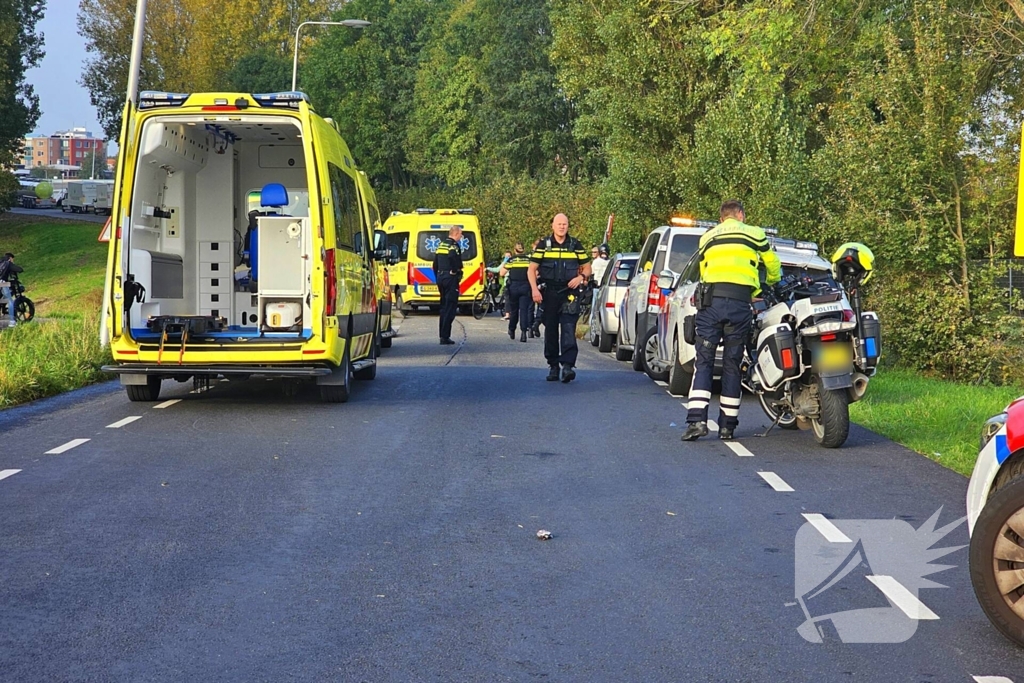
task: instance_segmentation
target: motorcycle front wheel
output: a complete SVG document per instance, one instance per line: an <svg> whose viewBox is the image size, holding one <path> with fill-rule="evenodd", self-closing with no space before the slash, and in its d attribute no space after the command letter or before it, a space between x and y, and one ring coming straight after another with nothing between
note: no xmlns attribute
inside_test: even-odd
<svg viewBox="0 0 1024 683"><path fill-rule="evenodd" d="M820 418L811 420L813 433L818 444L826 448L837 448L843 445L848 438L850 425L847 389L835 390L826 390L819 379L818 384L818 390L820 405Z"/></svg>
<svg viewBox="0 0 1024 683"><path fill-rule="evenodd" d="M759 392L755 392L763 411L774 424L778 416L778 412L769 402L765 395ZM790 412L786 411L778 422L778 427L783 429L792 430L798 429L796 417Z"/></svg>
<svg viewBox="0 0 1024 683"><path fill-rule="evenodd" d="M29 299L25 297L18 297L15 301L15 316L18 322L27 322L32 320L35 314L34 303Z"/></svg>

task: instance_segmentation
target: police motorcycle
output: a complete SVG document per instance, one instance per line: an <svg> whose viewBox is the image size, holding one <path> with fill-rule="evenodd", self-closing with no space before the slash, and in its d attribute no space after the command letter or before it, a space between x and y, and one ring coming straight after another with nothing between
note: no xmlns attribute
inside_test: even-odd
<svg viewBox="0 0 1024 683"><path fill-rule="evenodd" d="M787 429L812 429L817 443L826 448L838 448L847 440L850 425L849 404L862 399L880 358L881 342L878 315L862 311L860 288L870 278L873 267L873 254L863 245L849 242L838 249L832 260L832 271L820 274L791 273L773 287L765 289L762 299L754 303L755 319L743 369L744 387L757 397L765 413L773 422L764 435L776 426Z"/></svg>
<svg viewBox="0 0 1024 683"><path fill-rule="evenodd" d="M8 279L10 283L11 295L14 301L15 314L15 318L19 323L31 321L34 317L35 311L34 302L24 295L26 288L15 273L11 273ZM9 302L0 295L0 321L5 321L10 319L8 310Z"/></svg>

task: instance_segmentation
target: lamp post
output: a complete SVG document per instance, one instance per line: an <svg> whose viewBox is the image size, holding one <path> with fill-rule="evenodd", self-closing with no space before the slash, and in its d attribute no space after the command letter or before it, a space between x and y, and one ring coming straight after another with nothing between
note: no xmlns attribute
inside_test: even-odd
<svg viewBox="0 0 1024 683"><path fill-rule="evenodd" d="M296 92L297 88L297 66L299 43L299 36L303 27L309 25L317 25L342 26L352 28L363 29L371 25L369 21L354 19L350 19L336 22L334 21L308 21L300 23L296 30L295 38L293 62L293 72L291 90Z"/></svg>

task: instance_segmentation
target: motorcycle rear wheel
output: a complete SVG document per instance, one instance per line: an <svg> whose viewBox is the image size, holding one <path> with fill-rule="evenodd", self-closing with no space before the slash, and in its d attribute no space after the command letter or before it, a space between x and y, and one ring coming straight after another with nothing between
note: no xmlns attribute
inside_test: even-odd
<svg viewBox="0 0 1024 683"><path fill-rule="evenodd" d="M817 443L826 448L837 448L843 445L848 438L850 426L848 396L846 389L836 390L825 390L818 379L818 388L820 407L820 418L811 420L812 427Z"/></svg>

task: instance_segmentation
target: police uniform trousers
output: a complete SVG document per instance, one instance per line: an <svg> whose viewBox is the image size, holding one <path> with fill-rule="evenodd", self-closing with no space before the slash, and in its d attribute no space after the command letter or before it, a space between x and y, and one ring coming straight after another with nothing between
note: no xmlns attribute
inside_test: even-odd
<svg viewBox="0 0 1024 683"><path fill-rule="evenodd" d="M752 314L749 302L723 297L714 297L710 306L698 311L695 317L697 339L695 369L691 388L688 397L687 423L707 421L717 347L721 344L723 348L723 364L722 389L718 422L721 428L736 429L741 399L741 379L740 368L744 348L748 340L752 321Z"/></svg>
<svg viewBox="0 0 1024 683"><path fill-rule="evenodd" d="M461 277L447 273L443 273L437 277L437 283L440 295L439 334L440 339L450 339L452 326L457 310Z"/></svg>
<svg viewBox="0 0 1024 683"><path fill-rule="evenodd" d="M518 323L522 332L526 332L533 324L533 309L532 290L529 281L511 281L507 283L506 294L506 309L509 314L509 333L514 334Z"/></svg>
<svg viewBox="0 0 1024 683"><path fill-rule="evenodd" d="M570 292L565 284L557 284L549 283L543 292L543 311L542 320L544 327L544 355L549 366L575 366L578 352L576 329L579 314L572 315L562 312L562 307L567 301Z"/></svg>

